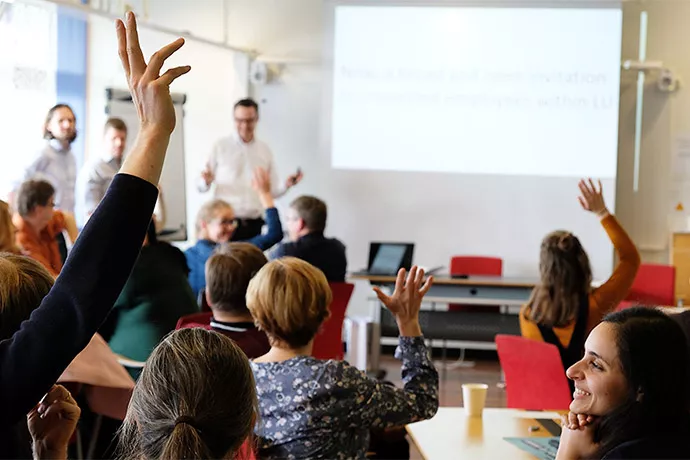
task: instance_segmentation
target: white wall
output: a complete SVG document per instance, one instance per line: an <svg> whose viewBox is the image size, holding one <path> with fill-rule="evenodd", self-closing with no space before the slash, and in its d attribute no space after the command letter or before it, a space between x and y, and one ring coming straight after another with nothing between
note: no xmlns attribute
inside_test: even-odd
<svg viewBox="0 0 690 460"><path fill-rule="evenodd" d="M166 66L191 65L193 71L174 82L171 88L173 92L186 94L184 127L187 193L187 218L189 235L194 237L194 218L199 207L210 195L202 195L197 192L194 184L204 161L217 138L229 134L234 127L232 108L234 101L248 94L247 73L248 58L243 53L237 53L188 39L183 48L170 59ZM101 143L102 127L107 117L104 110L106 104L105 87L127 89L126 82L117 53L117 45L114 24L109 20L91 15L89 22L88 79L88 123L87 156L98 155ZM221 2L205 2L205 8L189 8L190 3L157 1L149 1L149 20L160 25L183 28L197 35L212 40L222 40L222 25ZM140 40L146 59L158 49L177 37L141 28ZM130 146L134 139L129 139Z"/></svg>
<svg viewBox="0 0 690 460"><path fill-rule="evenodd" d="M359 240L363 232L376 233L377 214L358 214L355 205L339 205L368 199L376 189L349 190L340 188L338 172L330 173L330 162L321 137L323 73L319 62L326 33L323 0L228 0L228 43L255 49L266 55L313 60L311 64L289 64L284 67L279 81L250 90L262 104L259 134L273 148L280 172L284 175L300 165L305 172L305 181L278 204L283 207L298 194L309 193L324 197L330 203L329 233L346 241ZM644 260L667 262L668 220L670 209L669 175L673 139L677 134L690 131L690 92L684 89L670 96L656 92L649 82L645 100L640 188L637 194L632 192L632 182L635 91L635 75L624 73L622 82L617 199L617 214L641 248ZM690 14L690 2L682 0L660 0L652 2L624 2L623 58L637 58L639 9L644 5L649 14L648 59L661 60L690 82L690 62L686 44L690 42L690 31L685 23ZM190 2L183 13L183 2L165 2L173 11L168 11L156 0L151 2L151 16L159 9L168 26L200 31L205 37L219 39L223 34L221 7L217 0L204 2L204 8ZM188 156L195 161L206 152L215 138L227 132L231 120L230 105L243 92L226 90L204 100L218 109L223 122L214 117L206 117L204 133L193 142L188 135ZM401 231L407 229L412 240L419 232L428 231L417 223L423 220L416 212L423 201L423 196L412 199L409 207L399 209ZM351 270L365 266L367 247L350 245L348 249ZM355 312L364 310L363 300L370 288L361 282L355 292L352 308ZM96 110L103 105L92 98L90 106ZM436 207L432 202L430 212L447 212ZM513 232L506 232L505 237L520 237ZM418 262L427 263L420 251ZM452 187L451 183L442 182L439 187ZM193 178L197 171L188 171L188 178ZM453 248L443 248L449 256Z"/></svg>

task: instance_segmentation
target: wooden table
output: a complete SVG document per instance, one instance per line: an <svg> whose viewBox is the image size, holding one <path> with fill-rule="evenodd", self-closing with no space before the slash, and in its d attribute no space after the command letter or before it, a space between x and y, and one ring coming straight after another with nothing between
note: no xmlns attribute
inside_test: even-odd
<svg viewBox="0 0 690 460"><path fill-rule="evenodd" d="M517 459L535 459L535 457L521 450L503 439L505 437L551 437L550 433L539 424L536 419L552 419L559 422L559 414L555 412L531 412L513 409L486 408L482 418L467 417L463 407L441 407L434 419L407 425L407 431L425 460L444 460L457 458L476 459L496 459L500 460ZM530 433L531 426L538 426L539 430Z"/></svg>

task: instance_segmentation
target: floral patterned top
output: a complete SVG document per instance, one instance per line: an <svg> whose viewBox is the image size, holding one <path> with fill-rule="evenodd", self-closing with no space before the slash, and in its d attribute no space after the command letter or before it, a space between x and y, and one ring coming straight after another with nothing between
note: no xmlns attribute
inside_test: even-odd
<svg viewBox="0 0 690 460"><path fill-rule="evenodd" d="M324 458L335 459L364 458L369 445L369 429L382 428L428 419L434 416L438 408L438 374L430 360L422 337L401 337L395 355L397 359L402 359L403 390L368 377L361 371L345 362L332 360L325 361L306 356L300 356L281 362L251 363L256 382L260 413L256 431L258 437L260 458Z"/></svg>

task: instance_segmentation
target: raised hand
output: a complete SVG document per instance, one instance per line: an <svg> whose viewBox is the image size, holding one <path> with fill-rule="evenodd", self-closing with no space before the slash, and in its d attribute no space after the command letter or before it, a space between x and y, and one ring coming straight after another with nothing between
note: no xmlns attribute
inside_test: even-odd
<svg viewBox="0 0 690 460"><path fill-rule="evenodd" d="M270 193L271 188L270 177L267 171L264 168L258 167L254 170L252 182L252 186L257 192L262 193Z"/></svg>
<svg viewBox="0 0 690 460"><path fill-rule="evenodd" d="M591 212L601 217L605 217L609 213L604 201L601 181L599 180L596 187L591 178L586 181L583 178L578 184L581 194L578 199L583 209Z"/></svg>
<svg viewBox="0 0 690 460"><path fill-rule="evenodd" d="M140 46L135 15L129 11L126 16L126 28L121 20L116 20L116 27L118 42L118 51L140 122L142 129L153 127L163 130L169 134L174 130L176 121L174 108L169 89L170 84L177 78L191 70L190 66L182 66L169 69L164 74L160 75L161 70L165 60L182 47L185 39L180 38L162 48L153 54L147 66Z"/></svg>
<svg viewBox="0 0 690 460"><path fill-rule="evenodd" d="M41 401L27 416L28 427L33 440L34 452L34 458L67 458L67 449L69 441L75 429L81 413L80 409L70 393L62 385L54 385Z"/></svg>
<svg viewBox="0 0 690 460"><path fill-rule="evenodd" d="M373 288L379 299L396 318L401 335L406 336L417 336L421 335L421 330L419 326L418 317L423 297L427 293L433 282L433 276L424 280L424 270L420 269L414 265L407 276L405 269L400 269L397 276L394 292L391 296L386 295L377 287Z"/></svg>

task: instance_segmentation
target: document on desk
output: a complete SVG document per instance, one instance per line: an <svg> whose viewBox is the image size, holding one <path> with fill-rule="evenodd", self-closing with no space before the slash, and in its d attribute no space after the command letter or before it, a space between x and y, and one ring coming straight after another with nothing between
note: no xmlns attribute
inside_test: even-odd
<svg viewBox="0 0 690 460"><path fill-rule="evenodd" d="M525 438L504 438L504 440L514 445L520 449L533 455L541 460L555 460L558 451L559 439L558 437L527 437Z"/></svg>

